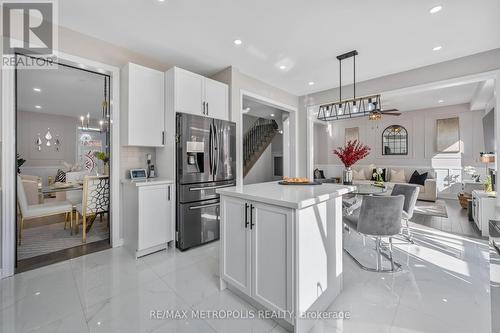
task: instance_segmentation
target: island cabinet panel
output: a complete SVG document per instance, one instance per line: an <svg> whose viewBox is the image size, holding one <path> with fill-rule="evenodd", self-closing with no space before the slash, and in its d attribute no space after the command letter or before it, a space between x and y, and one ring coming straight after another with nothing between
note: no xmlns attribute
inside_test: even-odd
<svg viewBox="0 0 500 333"><path fill-rule="evenodd" d="M223 254L221 257L222 262L221 269L221 274L223 278L244 293L251 296L251 233L249 233L249 204L242 200L230 198L225 198L221 203L222 207L221 212L221 220L227 222L221 224L221 238L223 241L221 248Z"/></svg>
<svg viewBox="0 0 500 333"><path fill-rule="evenodd" d="M221 273L222 278L233 286L271 310L282 311L292 311L293 304L292 295L292 280L293 276L292 265L292 234L294 214L292 209L235 198L227 197L221 197L222 210L221 221L222 258Z"/></svg>
<svg viewBox="0 0 500 333"><path fill-rule="evenodd" d="M264 204L252 203L251 205L253 222L252 227L252 283L253 297L262 304L272 310L281 311L291 311L293 302L291 298L292 260L291 242L292 238L293 218L292 210L288 209Z"/></svg>

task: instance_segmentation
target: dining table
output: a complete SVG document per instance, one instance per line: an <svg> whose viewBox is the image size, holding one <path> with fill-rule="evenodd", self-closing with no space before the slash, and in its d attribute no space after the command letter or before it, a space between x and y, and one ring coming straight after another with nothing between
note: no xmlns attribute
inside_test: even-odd
<svg viewBox="0 0 500 333"><path fill-rule="evenodd" d="M43 186L40 188L40 192L45 195L48 194L53 194L59 192L79 191L83 190L83 184L81 183L55 183L47 186Z"/></svg>

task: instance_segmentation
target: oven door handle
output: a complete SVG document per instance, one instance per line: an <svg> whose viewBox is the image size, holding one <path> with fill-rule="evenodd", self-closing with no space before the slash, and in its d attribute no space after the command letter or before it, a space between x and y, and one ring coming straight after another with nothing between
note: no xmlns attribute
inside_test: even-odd
<svg viewBox="0 0 500 333"><path fill-rule="evenodd" d="M212 186L204 187L197 187L189 188L189 191L199 191L204 190L217 189L222 188L235 186L235 184L229 184L225 185Z"/></svg>
<svg viewBox="0 0 500 333"><path fill-rule="evenodd" d="M214 203L216 204L211 204L195 206L189 207L189 210L196 210L206 208L218 206L220 206L220 203Z"/></svg>

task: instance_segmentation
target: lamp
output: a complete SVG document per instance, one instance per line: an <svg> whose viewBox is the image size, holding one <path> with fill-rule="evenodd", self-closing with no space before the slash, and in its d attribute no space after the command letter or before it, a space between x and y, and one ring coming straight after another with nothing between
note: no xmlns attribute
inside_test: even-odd
<svg viewBox="0 0 500 333"><path fill-rule="evenodd" d="M486 175L488 175L489 165L491 163L495 163L495 154L492 152L487 153L481 152L480 155L480 162L486 164Z"/></svg>

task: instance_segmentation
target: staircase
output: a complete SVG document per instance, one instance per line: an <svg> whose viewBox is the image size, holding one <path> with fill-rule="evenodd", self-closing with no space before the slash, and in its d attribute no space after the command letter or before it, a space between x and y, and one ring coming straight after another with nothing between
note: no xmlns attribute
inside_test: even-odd
<svg viewBox="0 0 500 333"><path fill-rule="evenodd" d="M244 176L246 176L253 166L255 164L266 149L271 143L274 137L278 132L278 125L275 120L270 119L258 118L249 130L244 134L243 143L243 148Z"/></svg>

